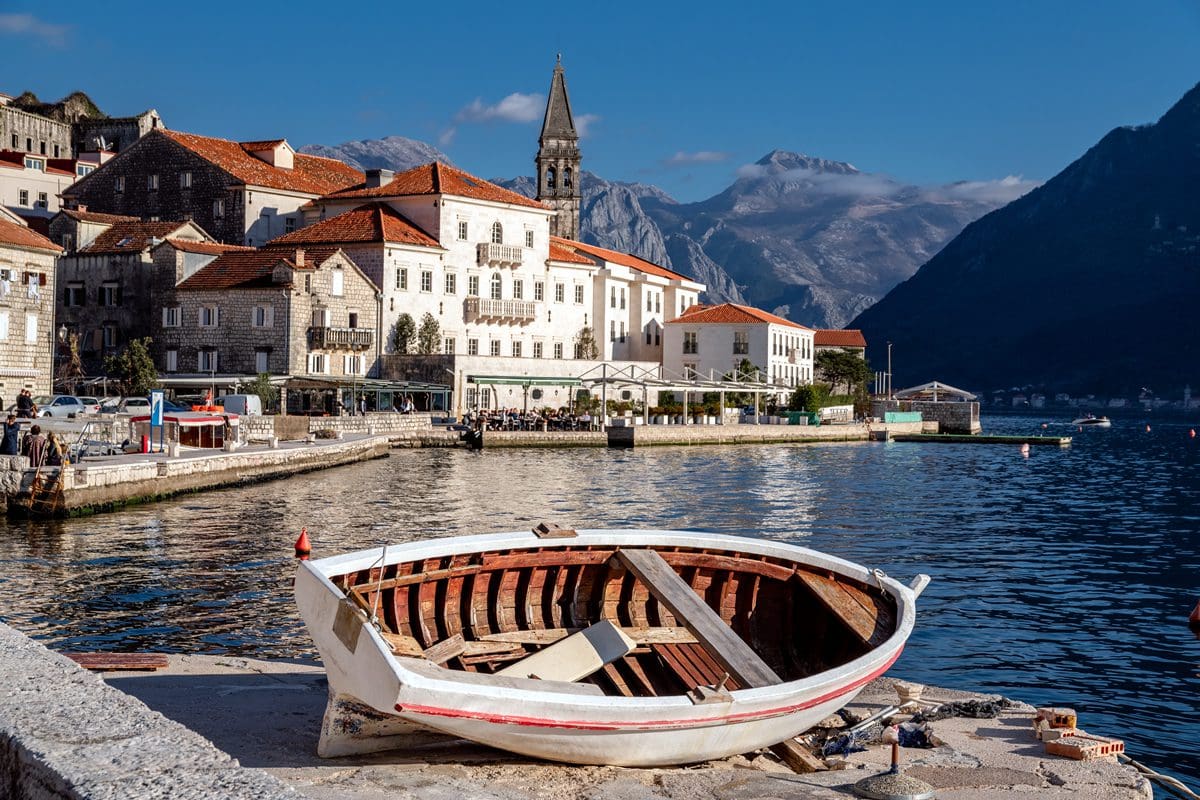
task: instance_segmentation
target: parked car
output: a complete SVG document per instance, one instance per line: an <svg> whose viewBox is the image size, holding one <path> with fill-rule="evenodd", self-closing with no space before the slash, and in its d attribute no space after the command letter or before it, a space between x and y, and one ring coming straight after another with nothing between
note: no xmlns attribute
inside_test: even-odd
<svg viewBox="0 0 1200 800"><path fill-rule="evenodd" d="M150 412L150 403L148 398L144 397L126 397L121 400L117 407L117 411L123 413L145 414Z"/></svg>
<svg viewBox="0 0 1200 800"><path fill-rule="evenodd" d="M96 414L100 412L101 402L99 398L87 396L82 396L78 398L84 405L88 414Z"/></svg>
<svg viewBox="0 0 1200 800"><path fill-rule="evenodd" d="M37 408L37 417L66 417L76 414L83 415L88 413L87 408L78 397L70 395L54 395L52 396L37 396L33 398L34 403Z"/></svg>
<svg viewBox="0 0 1200 800"><path fill-rule="evenodd" d="M230 394L217 398L215 402L223 407L226 412L241 415L262 415L262 409L261 398L256 394Z"/></svg>

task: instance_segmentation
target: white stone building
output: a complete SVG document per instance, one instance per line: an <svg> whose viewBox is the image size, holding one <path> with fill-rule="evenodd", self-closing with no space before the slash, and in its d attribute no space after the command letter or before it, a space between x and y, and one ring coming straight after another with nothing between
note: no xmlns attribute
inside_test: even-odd
<svg viewBox="0 0 1200 800"><path fill-rule="evenodd" d="M0 205L23 217L36 217L49 218L60 209L60 194L76 180L76 162L70 159L55 159L45 156L4 150L0 152Z"/></svg>
<svg viewBox="0 0 1200 800"><path fill-rule="evenodd" d="M695 305L665 325L663 365L670 373L718 378L736 368L747 358L755 367L766 371L765 379L780 388L780 397L789 393L794 387L811 383L813 378L814 330L759 309L730 303L713 306Z"/></svg>
<svg viewBox="0 0 1200 800"><path fill-rule="evenodd" d="M48 239L32 230L17 215L0 208L0 396L5 407L14 402L18 391L27 387L34 395L51 393L56 339L54 324L55 292L55 264L60 248Z"/></svg>

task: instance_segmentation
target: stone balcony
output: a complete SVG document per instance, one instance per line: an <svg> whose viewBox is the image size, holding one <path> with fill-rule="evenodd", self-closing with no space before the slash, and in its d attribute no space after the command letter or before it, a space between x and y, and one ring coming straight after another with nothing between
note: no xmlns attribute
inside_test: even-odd
<svg viewBox="0 0 1200 800"><path fill-rule="evenodd" d="M523 324L534 321L537 315L537 303L532 301L516 300L497 300L474 297L469 297L464 301L465 321L470 322L478 321L489 322L513 322Z"/></svg>
<svg viewBox="0 0 1200 800"><path fill-rule="evenodd" d="M358 350L371 348L374 342L374 331L370 329L341 327L323 327L313 326L308 329L309 348L314 349L339 349Z"/></svg>
<svg viewBox="0 0 1200 800"><path fill-rule="evenodd" d="M480 243L477 247L477 262L479 266L510 267L520 266L523 262L523 248L517 246L489 243Z"/></svg>

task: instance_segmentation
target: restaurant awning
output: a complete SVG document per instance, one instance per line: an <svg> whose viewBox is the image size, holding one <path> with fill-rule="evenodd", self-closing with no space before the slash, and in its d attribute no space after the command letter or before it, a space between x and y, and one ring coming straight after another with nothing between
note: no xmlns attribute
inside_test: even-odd
<svg viewBox="0 0 1200 800"><path fill-rule="evenodd" d="M478 375L466 375L467 382L482 385L511 385L528 387L533 386L579 386L582 382L580 378L574 377L546 376L500 376Z"/></svg>

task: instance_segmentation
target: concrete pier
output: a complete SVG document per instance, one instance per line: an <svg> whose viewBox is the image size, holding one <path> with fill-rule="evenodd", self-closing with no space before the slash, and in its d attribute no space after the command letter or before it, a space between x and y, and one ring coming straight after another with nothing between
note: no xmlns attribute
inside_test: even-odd
<svg viewBox="0 0 1200 800"><path fill-rule="evenodd" d="M818 426L796 425L762 425L744 424L722 425L636 425L608 428L606 441L610 447L626 448L648 446L726 444L812 443L820 442L867 441L875 434L885 430L890 435L902 433L921 433L923 422L903 423L843 424Z"/></svg>

